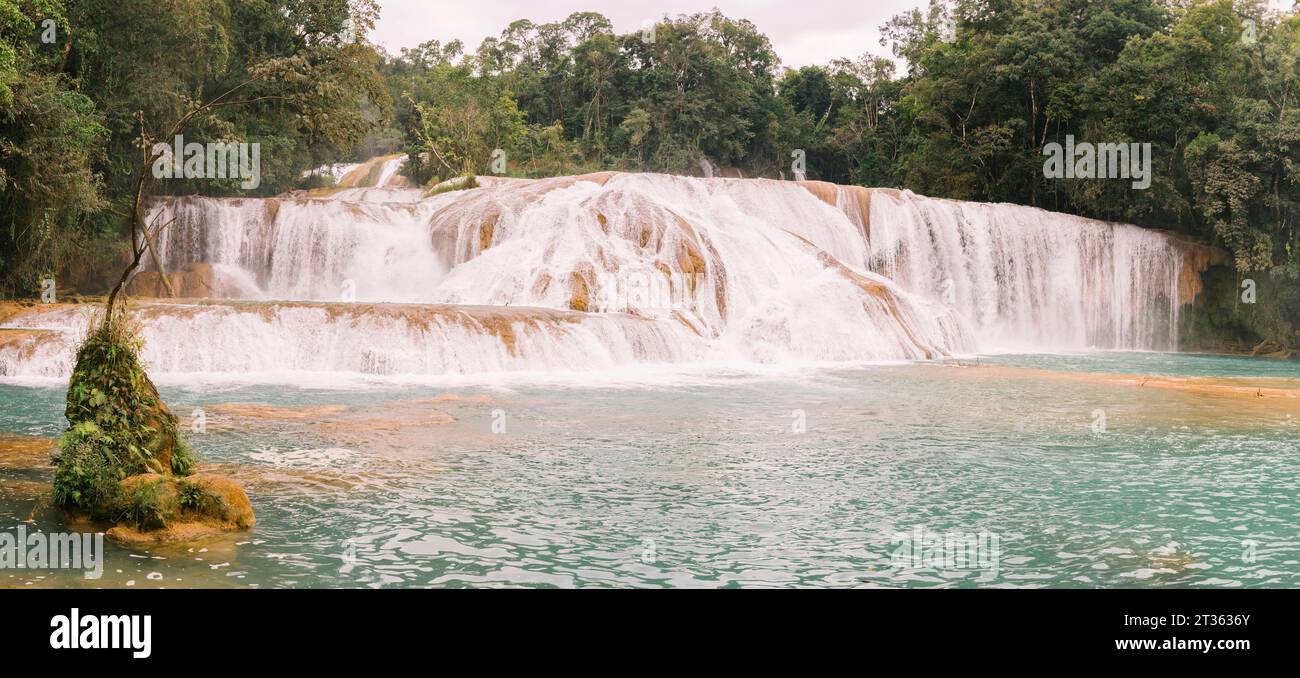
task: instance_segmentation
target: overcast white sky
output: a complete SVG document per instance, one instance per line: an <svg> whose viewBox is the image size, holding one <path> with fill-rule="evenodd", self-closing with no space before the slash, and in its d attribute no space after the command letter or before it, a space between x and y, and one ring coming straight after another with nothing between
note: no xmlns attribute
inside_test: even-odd
<svg viewBox="0 0 1300 678"><path fill-rule="evenodd" d="M880 45L879 27L894 15L929 3L925 0L659 0L638 2L623 0L380 0L382 13L372 39L395 55L402 47L413 47L429 39L448 40L461 39L470 51L485 37L498 35L513 20L526 18L538 23L558 21L577 11L596 11L608 17L619 34L638 31L646 20L719 8L727 17L749 19L771 40L784 65L791 67L826 63L837 57L856 57L867 52L880 56L890 56L887 48Z"/></svg>
<svg viewBox="0 0 1300 678"><path fill-rule="evenodd" d="M654 0L650 1L612 0L378 0L383 10L372 39L394 54L404 47L413 47L432 38L445 42L459 38L470 52L487 36L497 36L512 20L526 18L538 23L558 21L577 11L597 11L610 19L619 34L637 32L648 19L720 9L727 17L749 19L770 39L784 65L793 68L813 64L825 64L837 57L857 57L867 52L891 58L888 48L881 45L879 27L896 14L918 7L928 6L928 0ZM1290 9L1297 0L1268 0L1274 9Z"/></svg>

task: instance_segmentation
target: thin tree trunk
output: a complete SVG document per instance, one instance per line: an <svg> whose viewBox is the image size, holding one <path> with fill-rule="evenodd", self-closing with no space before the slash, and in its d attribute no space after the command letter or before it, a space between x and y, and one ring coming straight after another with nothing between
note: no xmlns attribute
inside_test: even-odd
<svg viewBox="0 0 1300 678"><path fill-rule="evenodd" d="M133 258L108 296L106 303L106 313L103 322L107 323L114 314L116 301L131 275L139 266L145 250L149 248L150 235L142 211L151 191L155 179L152 174L151 139L146 128L143 113L138 111L136 117L140 125L140 136L142 144L142 162L137 175L137 184L129 217L130 221ZM200 114L218 107L251 103L262 100L283 98L275 96L256 97L245 101L228 101L228 97L255 80L247 80L185 113L172 127L165 138L170 139L181 133L190 122ZM168 281L166 285L169 293L175 295ZM172 222L168 222L156 230L156 234Z"/></svg>
<svg viewBox="0 0 1300 678"><path fill-rule="evenodd" d="M169 298L177 298L178 294L172 285L158 250L156 243L156 233L161 231L161 227L154 234L150 234L146 227L142 232L146 240L147 245L152 254L157 266L164 287Z"/></svg>

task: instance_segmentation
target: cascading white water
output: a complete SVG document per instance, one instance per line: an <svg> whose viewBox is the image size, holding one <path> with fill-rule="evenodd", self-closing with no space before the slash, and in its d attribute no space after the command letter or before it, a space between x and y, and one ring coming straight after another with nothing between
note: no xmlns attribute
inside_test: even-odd
<svg viewBox="0 0 1300 678"><path fill-rule="evenodd" d="M510 309L475 307L286 303L188 304L144 302L135 311L143 344L142 359L152 374L239 373L272 377L289 373L352 373L370 375L452 375L523 370L602 369L642 362L687 362L699 357L679 352L688 345L686 328L619 314L584 314L543 309ZM93 317L87 308L59 306L37 309L8 323L9 327L40 331L0 344L0 376L63 377L71 373L77 343Z"/></svg>
<svg viewBox="0 0 1300 678"><path fill-rule="evenodd" d="M1176 349L1180 289L1184 252L1179 242L1164 234L1124 224L1113 224L1016 205L972 203L924 198L914 194L877 191L871 199L868 266L906 288L959 309L975 325L981 350L1047 351L1092 348L1139 349Z"/></svg>
<svg viewBox="0 0 1300 678"><path fill-rule="evenodd" d="M189 262L208 262L237 267L247 272L256 283L263 298L289 300L428 301L440 275L428 235L427 221L433 205L425 202L377 200L368 200L276 198L263 200L186 197L160 200L150 212L150 223L170 223L156 243L166 270L176 270ZM343 198L357 198L356 192L370 189L348 189Z"/></svg>
<svg viewBox="0 0 1300 678"><path fill-rule="evenodd" d="M900 323L840 270L826 265L818 255L823 251L840 262L864 259L865 247L854 226L842 213L818 200L796 184L762 180L696 180L666 175L615 175L604 182L551 180L529 184L505 184L487 188L448 205L434 215L433 234L450 272L438 287L438 302L567 308L573 301L573 276L580 275L590 311L632 312L659 318L683 317L691 327L727 346L727 358L758 361L883 359L925 357L912 343L951 351L967 349L955 320L943 309L892 290L886 280L872 276L871 282L895 292L899 306L927 308L913 316L918 343L900 336Z"/></svg>
<svg viewBox="0 0 1300 678"><path fill-rule="evenodd" d="M419 189L395 188L400 158L355 167L347 177L369 176L373 184L266 199L163 198L152 206L151 223L171 223L157 243L166 270L204 261L242 298L268 300L252 304L150 304L141 313L150 369L163 372L352 372L397 375L456 374L507 370L600 369L628 363L698 362L795 364L808 362L917 359L997 349L1045 351L1094 347L1165 349L1175 341L1183 251L1165 234L1019 207L934 200L903 192L788 181L686 178L651 174L603 174L532 181L481 176L480 187L424 197ZM10 319L13 327L50 329L39 348L31 338L0 340L0 374L66 375L79 325L72 311L54 309Z"/></svg>
<svg viewBox="0 0 1300 678"><path fill-rule="evenodd" d="M378 188L387 188L393 186L395 181L399 176L399 172L405 161L405 157L396 157L384 161L380 173L379 178L374 185Z"/></svg>
<svg viewBox="0 0 1300 678"><path fill-rule="evenodd" d="M411 201L412 190L347 189L323 198L256 200L188 197L158 200L150 221L171 222L158 245L167 269L199 260L249 270L265 299L337 301L352 292L356 300L568 309L635 315L669 328L675 348L638 357L655 362L693 356L724 362L768 362L875 360L927 358L971 348L958 318L936 304L897 290L884 278L839 263L865 259L865 244L855 223L793 183L737 180L698 181L660 175L616 175L584 179L564 178L534 182L481 178L482 188Z"/></svg>

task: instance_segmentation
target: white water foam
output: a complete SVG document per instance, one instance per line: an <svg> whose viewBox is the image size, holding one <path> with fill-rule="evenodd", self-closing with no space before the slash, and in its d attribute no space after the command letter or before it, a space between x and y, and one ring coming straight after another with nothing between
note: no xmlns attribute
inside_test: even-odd
<svg viewBox="0 0 1300 678"><path fill-rule="evenodd" d="M971 203L923 198L907 191L897 196L880 192L872 197L868 265L911 291L951 303L977 328L979 347L984 351L1045 352L1094 348L1150 350L1168 350L1177 348L1178 294L1184 254L1176 241L1165 234L1128 225L1112 224L1015 205Z"/></svg>

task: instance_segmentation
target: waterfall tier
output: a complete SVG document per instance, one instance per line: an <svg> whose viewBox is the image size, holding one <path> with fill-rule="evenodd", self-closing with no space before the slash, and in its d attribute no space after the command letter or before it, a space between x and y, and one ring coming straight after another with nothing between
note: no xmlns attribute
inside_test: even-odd
<svg viewBox="0 0 1300 678"><path fill-rule="evenodd" d="M1163 349L1176 347L1179 308L1195 293L1197 266L1187 243L1163 233L1022 207L936 200L905 192L805 182L608 173L538 180L479 177L480 188L433 193L407 187L398 172L401 158L384 158L344 170L342 186L266 199L185 197L156 199L149 222L170 224L156 243L162 266L188 290L242 301L143 304L139 313L151 369L166 372L357 372L371 374L454 374L516 370L601 369L628 363L778 363L923 359L988 350ZM0 374L65 375L73 338L84 323L72 308L35 309L5 323L28 332L0 339ZM161 294L154 271L133 282L134 294ZM38 347L31 332L47 331Z"/></svg>

